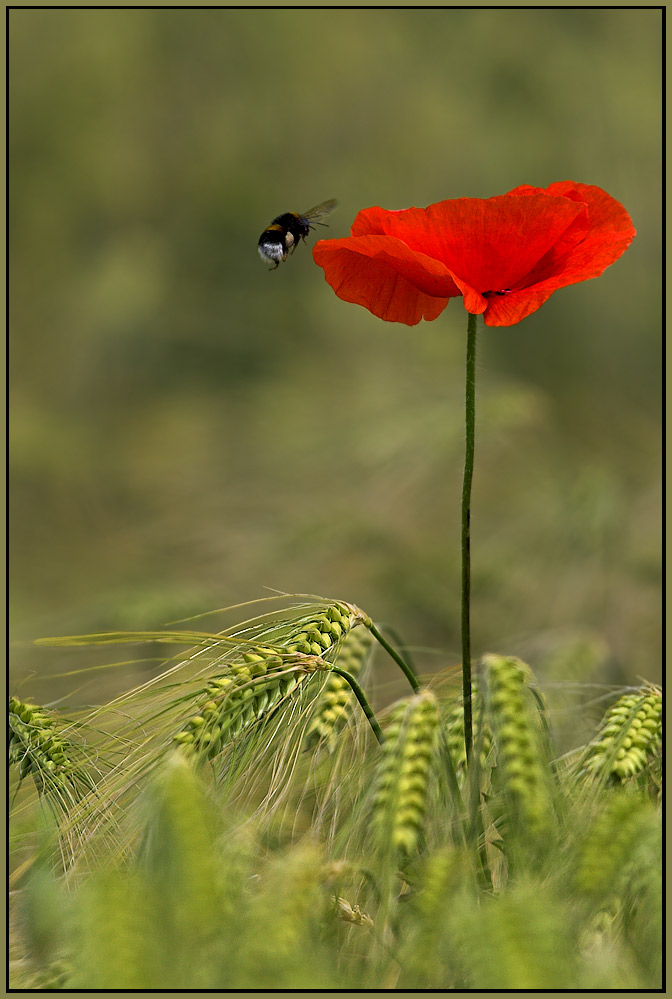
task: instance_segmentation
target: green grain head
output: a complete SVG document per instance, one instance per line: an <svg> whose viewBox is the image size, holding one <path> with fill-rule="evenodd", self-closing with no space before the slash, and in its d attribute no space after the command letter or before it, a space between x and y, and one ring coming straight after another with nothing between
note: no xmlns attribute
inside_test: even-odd
<svg viewBox="0 0 672 999"><path fill-rule="evenodd" d="M422 838L428 794L437 745L439 718L436 697L431 691L426 690L399 703L393 711L385 730L385 740L375 779L376 785L373 807L373 828L379 845L386 849L390 847L401 854L409 854L417 850Z"/></svg>
<svg viewBox="0 0 672 999"><path fill-rule="evenodd" d="M482 658L487 689L486 718L495 742L497 763L493 778L503 791L512 818L520 831L534 837L548 829L551 822L552 808L550 784L549 755L545 716L531 687L534 677L529 667L518 658L487 654Z"/></svg>
<svg viewBox="0 0 672 999"><path fill-rule="evenodd" d="M662 696L659 689L652 687L643 687L637 692L624 695L608 709L602 721L596 738L590 745L582 761L585 771L597 777L607 777L614 781L621 782L637 775L650 766L660 756L662 745Z"/></svg>
<svg viewBox="0 0 672 999"><path fill-rule="evenodd" d="M656 853L660 815L652 803L637 793L631 793L626 789L614 789L603 795L601 806L589 832L580 845L575 875L576 887L581 893L600 901L618 892L626 877L631 873L636 858L641 858L642 845L650 845L649 866L659 873L662 858Z"/></svg>
<svg viewBox="0 0 672 999"><path fill-rule="evenodd" d="M65 986L65 990L140 990L155 986L154 976L156 927L153 922L154 913L148 903L145 880L137 874L102 869L88 879L77 895L77 917L74 929L70 974Z"/></svg>
<svg viewBox="0 0 672 999"><path fill-rule="evenodd" d="M445 727L447 746L460 783L464 780L466 761L466 756L464 732L464 711L462 698L459 697L445 715ZM479 756L481 768L486 765L492 748L492 734L483 714L483 696L476 680L472 685L472 716L475 747L479 748Z"/></svg>
<svg viewBox="0 0 672 999"><path fill-rule="evenodd" d="M239 659L230 663L225 672L212 677L207 684L195 713L190 716L173 738L173 742L188 756L198 759L213 759L229 743L240 737L253 725L267 716L298 687L304 683L309 673L308 664L300 668L295 655L285 656L285 649L256 646L241 655Z"/></svg>
<svg viewBox="0 0 672 999"><path fill-rule="evenodd" d="M315 671L315 659L319 660L323 668L334 662L351 629L360 619L356 610L347 604L335 602L304 615L284 628L284 634L276 635L272 645L246 643L245 649L228 663L225 670L211 677L202 691L195 710L173 737L173 742L187 755L197 759L210 760L217 756L225 746L244 735L252 726L267 717L303 685L310 674Z"/></svg>
<svg viewBox="0 0 672 999"><path fill-rule="evenodd" d="M50 805L63 812L96 786L86 767L86 759L83 747L64 735L64 730L69 723L61 722L55 713L10 696L8 703L8 738L9 764L17 766L20 780L31 774L39 794L46 797Z"/></svg>
<svg viewBox="0 0 672 999"><path fill-rule="evenodd" d="M476 899L465 893L455 898L453 909L448 918L445 947L453 949L460 972L452 987L458 990L504 992L571 990L580 981L576 927L572 909L564 903L564 898L539 880L521 875L520 879L505 892Z"/></svg>
<svg viewBox="0 0 672 999"><path fill-rule="evenodd" d="M397 989L444 989L450 986L450 975L446 966L452 957L447 943L451 936L450 921L455 909L456 899L464 894L471 882L471 861L466 851L449 848L442 848L425 856L418 869L418 889L404 905L407 930L404 936L400 958L403 970Z"/></svg>
<svg viewBox="0 0 672 999"><path fill-rule="evenodd" d="M336 748L338 734L343 728L356 702L348 682L338 674L332 674L328 679L318 700L306 734L309 747L321 743L331 752ZM336 660L338 665L360 681L367 665L373 642L373 638L370 632L364 628L359 627L349 631L343 640Z"/></svg>
<svg viewBox="0 0 672 999"><path fill-rule="evenodd" d="M352 628L361 618L361 613L349 605L341 602L334 602L297 623L282 644L287 652L294 652L321 657L327 661L333 661L342 643Z"/></svg>

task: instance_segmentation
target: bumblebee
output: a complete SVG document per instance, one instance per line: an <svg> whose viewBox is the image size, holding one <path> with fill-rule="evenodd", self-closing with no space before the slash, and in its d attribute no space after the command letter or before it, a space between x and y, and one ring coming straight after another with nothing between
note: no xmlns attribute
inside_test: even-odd
<svg viewBox="0 0 672 999"><path fill-rule="evenodd" d="M330 199L312 208L303 214L288 212L277 216L267 228L262 232L258 242L258 250L261 257L265 262L274 263L274 269L278 268L280 261L286 261L290 248L293 254L300 239L304 241L312 228L316 225L326 225L318 220L330 214L337 207L337 199Z"/></svg>

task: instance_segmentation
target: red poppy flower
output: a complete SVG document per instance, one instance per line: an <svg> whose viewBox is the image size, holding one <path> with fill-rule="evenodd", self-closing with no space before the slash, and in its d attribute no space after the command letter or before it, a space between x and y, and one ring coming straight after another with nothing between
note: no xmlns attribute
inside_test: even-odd
<svg viewBox="0 0 672 999"><path fill-rule="evenodd" d="M623 253L636 234L631 219L621 204L597 187L567 181L555 183L544 189L523 185L504 195L487 199L465 198L443 201L425 208L390 211L377 207L359 211L348 238L318 241L313 250L314 261L324 269L326 280L341 299L364 306L381 319L415 325L422 319L436 319L452 297L462 296L468 313L483 315L486 326L511 326L537 310L558 289L599 275Z"/></svg>

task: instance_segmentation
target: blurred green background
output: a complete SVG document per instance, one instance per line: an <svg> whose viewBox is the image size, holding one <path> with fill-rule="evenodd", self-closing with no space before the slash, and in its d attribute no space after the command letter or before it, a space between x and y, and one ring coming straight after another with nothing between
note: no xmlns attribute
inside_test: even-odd
<svg viewBox="0 0 672 999"><path fill-rule="evenodd" d="M518 327L480 328L473 517L473 650L520 654L547 680L630 682L660 678L660 500L661 12L653 9L14 9L10 13L11 581L14 675L21 691L40 697L40 685L21 678L67 669L70 653L32 647L35 637L95 630L150 628L187 615L267 595L268 588L348 599L397 629L416 651L418 667L431 670L459 662L459 533L466 314L457 299L434 324L390 325L335 297L304 246L275 272L266 273L255 244L272 217L337 196L341 206L318 235L342 236L362 207L402 208L460 196L488 197L518 186L570 179L600 186L626 206L639 233L628 252L599 279L563 290Z"/></svg>

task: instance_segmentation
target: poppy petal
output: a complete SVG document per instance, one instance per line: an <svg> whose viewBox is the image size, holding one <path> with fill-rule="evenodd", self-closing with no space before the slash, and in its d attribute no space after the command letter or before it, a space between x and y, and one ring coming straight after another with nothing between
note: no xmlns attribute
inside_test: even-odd
<svg viewBox="0 0 672 999"><path fill-rule="evenodd" d="M555 287L545 287L541 285L531 288L526 288L520 291L489 296L487 300L487 307L483 316L485 325L494 327L514 325L540 308L556 289Z"/></svg>
<svg viewBox="0 0 672 999"><path fill-rule="evenodd" d="M384 209L378 206L360 210L355 218L351 227L351 236L376 235L384 235L386 231L385 228L385 221L388 216L403 214L407 209L397 211Z"/></svg>
<svg viewBox="0 0 672 999"><path fill-rule="evenodd" d="M569 245L575 245L588 228L586 206L562 197L553 197L546 194L531 194L523 197L504 195L487 199L465 198L441 202L424 209L413 209L392 213L379 219L387 234L398 237L412 249L425 253L443 262L456 277L476 291L482 293L512 288L519 283L558 242L567 240Z"/></svg>
<svg viewBox="0 0 672 999"><path fill-rule="evenodd" d="M453 274L453 278L463 297L463 302L465 310L472 314L479 315L485 312L488 306L488 298L477 291L457 276Z"/></svg>
<svg viewBox="0 0 672 999"><path fill-rule="evenodd" d="M446 266L423 253L411 250L399 240L383 235L365 235L340 239L318 241L313 248L314 261L325 270L325 278L339 297L347 301L364 306L381 319L415 325L422 319L434 319L443 311L450 297L460 296L460 291L452 280Z"/></svg>
<svg viewBox="0 0 672 999"><path fill-rule="evenodd" d="M624 253L636 234L631 218L623 206L600 188L571 181L552 183L546 191L553 196L562 196L577 203L584 203L588 214L589 227L583 238L572 246L556 246L551 258L542 260L525 282L530 285L556 278L555 289L598 276ZM514 195L538 194L540 189L524 186L509 192Z"/></svg>

